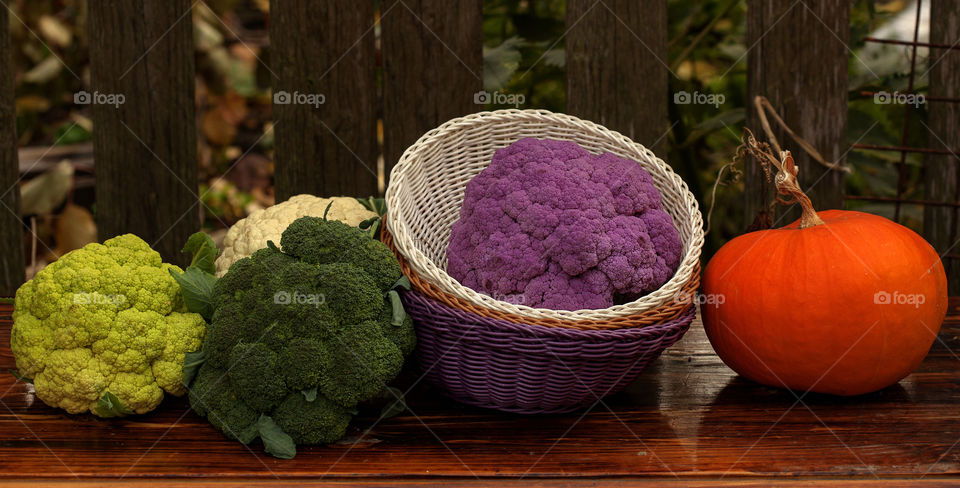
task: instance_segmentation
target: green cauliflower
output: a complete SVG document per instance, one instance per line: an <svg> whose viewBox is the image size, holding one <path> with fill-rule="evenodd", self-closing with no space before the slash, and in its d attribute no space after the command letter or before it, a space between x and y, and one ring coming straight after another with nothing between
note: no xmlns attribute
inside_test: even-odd
<svg viewBox="0 0 960 488"><path fill-rule="evenodd" d="M400 371L416 340L411 319L404 313L393 290L403 278L398 262L387 247L363 231L340 222L310 216L295 220L281 235L282 252L272 245L236 262L213 287L214 312L203 347L204 361L189 392L191 407L232 439L247 443L261 437L268 452L279 457L293 457L296 445L334 442L343 436L358 404L376 397Z"/></svg>
<svg viewBox="0 0 960 488"><path fill-rule="evenodd" d="M201 348L206 326L201 315L186 312L178 285L168 270L180 271L179 267L162 262L160 255L136 235L126 234L72 251L46 267L16 291L11 346L20 375L33 380L37 397L49 406L61 408L72 414L87 412L103 417L150 412L161 402L165 392L178 396L187 393L181 379L185 354Z"/></svg>

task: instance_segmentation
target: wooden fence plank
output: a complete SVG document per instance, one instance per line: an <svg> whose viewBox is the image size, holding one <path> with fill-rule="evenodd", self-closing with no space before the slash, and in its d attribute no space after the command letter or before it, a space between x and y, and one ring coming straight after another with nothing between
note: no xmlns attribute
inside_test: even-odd
<svg viewBox="0 0 960 488"><path fill-rule="evenodd" d="M15 73L11 58L11 45L8 30L9 23L8 9L0 6L0 75L0 204L0 225L0 297L12 296L25 278L22 233L22 222L19 217L20 195L18 183L19 174L17 152L16 119L14 101L14 85L13 80Z"/></svg>
<svg viewBox="0 0 960 488"><path fill-rule="evenodd" d="M195 84L194 51L190 0L94 0L89 3L90 65L94 128L94 150L97 167L96 184L96 215L100 240L126 233L137 234L157 249L165 259L180 263L187 261L180 251L188 235L199 229L197 146L194 102ZM117 105L108 103L119 100L122 95L124 103Z"/></svg>
<svg viewBox="0 0 960 488"><path fill-rule="evenodd" d="M960 187L960 159L955 155L932 155L927 155L924 165L924 186L927 200L952 202L957 201ZM960 146L960 104L933 101L928 104L928 148L957 151ZM924 214L924 235L939 252L960 255L960 246L956 245L958 238L958 209L954 207L938 206L926 206ZM930 53L929 78L929 97L960 97L960 51L932 49ZM931 7L930 43L954 45L960 42L960 14L953 0L932 0ZM944 259L951 294L960 293L960 259Z"/></svg>
<svg viewBox="0 0 960 488"><path fill-rule="evenodd" d="M667 63L666 45L667 39L667 0L610 0L598 3L593 0L568 0L566 13L567 107L568 113L596 122L626 135L632 139L660 153L668 126L668 77L670 72Z"/></svg>
<svg viewBox="0 0 960 488"><path fill-rule="evenodd" d="M384 154L387 173L399 159L405 149L424 133L451 118L483 110L483 106L474 103L474 95L482 89L482 2L478 0L466 0L453 4L444 0L384 0L381 5L382 42L384 84Z"/></svg>
<svg viewBox="0 0 960 488"><path fill-rule="evenodd" d="M847 46L849 37L850 2L798 2L794 0L748 0L747 38L748 53L747 92L751 104L746 123L762 140L766 139L752 105L753 98L758 95L766 96L787 124L816 148L829 161L841 160L847 149L847 102L849 51ZM800 170L800 182L818 210L843 207L844 173L820 166L791 140L785 132L775 127L774 131L783 148L791 150ZM757 164L748 164L745 173L746 209L746 225L751 223L761 205L760 191L762 175ZM799 209L792 209L779 219L778 225L787 224L799 216Z"/></svg>
<svg viewBox="0 0 960 488"><path fill-rule="evenodd" d="M273 73L275 137L276 145L275 189L278 201L299 193L363 196L376 195L378 188L377 156L379 152L376 139L377 105L374 1L336 0L319 2L304 0L271 0L271 68ZM321 97L324 102L319 105L310 105Z"/></svg>

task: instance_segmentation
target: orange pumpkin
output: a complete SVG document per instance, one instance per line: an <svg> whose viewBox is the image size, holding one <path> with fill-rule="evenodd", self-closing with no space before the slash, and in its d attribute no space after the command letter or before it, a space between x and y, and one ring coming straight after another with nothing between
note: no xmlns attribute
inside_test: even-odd
<svg viewBox="0 0 960 488"><path fill-rule="evenodd" d="M709 299L700 308L708 338L721 359L738 374L765 385L842 395L870 393L896 383L918 367L938 334L947 306L947 283L944 268L936 251L916 233L883 217L854 211L830 210L817 213L796 182L797 170L788 150L783 152L777 180L778 192L793 197L803 208L803 217L786 227L749 233L731 240L716 253L704 271L703 290Z"/></svg>

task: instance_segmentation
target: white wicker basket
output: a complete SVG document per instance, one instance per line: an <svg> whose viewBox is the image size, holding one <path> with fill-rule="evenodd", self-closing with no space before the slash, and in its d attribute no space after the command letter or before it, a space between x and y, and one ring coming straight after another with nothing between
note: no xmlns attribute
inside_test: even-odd
<svg viewBox="0 0 960 488"><path fill-rule="evenodd" d="M428 132L406 150L392 171L386 197L389 214L387 225L397 248L421 277L447 293L483 307L521 316L567 320L605 320L644 313L675 298L699 261L703 240L702 217L696 200L680 177L650 151L621 134L594 123L571 116L542 110L520 110L511 109L478 113L453 119ZM561 139L575 142L592 153L609 152L638 162L652 177L662 196L665 211L673 218L684 247L684 257L673 277L661 288L632 302L603 309L570 311L535 308L499 301L464 286L446 273L446 253L452 224L458 219L466 184L489 164L495 151L525 137Z"/></svg>

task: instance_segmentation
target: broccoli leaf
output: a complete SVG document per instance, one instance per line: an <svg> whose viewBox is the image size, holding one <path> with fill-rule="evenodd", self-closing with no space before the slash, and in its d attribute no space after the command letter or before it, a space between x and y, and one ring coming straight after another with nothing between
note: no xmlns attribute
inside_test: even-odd
<svg viewBox="0 0 960 488"><path fill-rule="evenodd" d="M370 237L376 239L379 226L381 221L381 217L376 216L365 220L358 224L358 228L367 232Z"/></svg>
<svg viewBox="0 0 960 488"><path fill-rule="evenodd" d="M202 350L198 351L188 352L185 355L181 382L184 386L189 388L200 368L205 361L205 356Z"/></svg>
<svg viewBox="0 0 960 488"><path fill-rule="evenodd" d="M387 386L386 389L391 395L393 399L386 405L382 409L380 415L380 419L388 419L398 415L406 411L407 407L403 394L399 389Z"/></svg>
<svg viewBox="0 0 960 488"><path fill-rule="evenodd" d="M266 415L261 415L257 423L258 430L265 447L265 451L272 456L283 459L291 459L295 457L296 453L296 447L291 437L287 434L276 424L272 418Z"/></svg>
<svg viewBox="0 0 960 488"><path fill-rule="evenodd" d="M366 209L371 211L375 213L381 217L385 215L387 210L385 200L384 198L375 197L371 196L366 199L357 199Z"/></svg>
<svg viewBox="0 0 960 488"><path fill-rule="evenodd" d="M308 390L302 390L302 394L303 394L307 402L312 402L316 400L317 396L317 387L314 387Z"/></svg>
<svg viewBox="0 0 960 488"><path fill-rule="evenodd" d="M134 414L135 412L127 407L113 394L108 391L98 400L96 407L96 412L99 416L107 418L118 417Z"/></svg>
<svg viewBox="0 0 960 488"><path fill-rule="evenodd" d="M392 308L392 319L391 324L395 327L401 326L407 315L403 307L399 294L396 290L390 290L388 293L389 298Z"/></svg>
<svg viewBox="0 0 960 488"><path fill-rule="evenodd" d="M411 290L411 284L409 280L406 276L402 276L391 288L388 292L388 297L390 301L392 309L392 325L396 327L401 326L408 315L405 311L397 289Z"/></svg>
<svg viewBox="0 0 960 488"><path fill-rule="evenodd" d="M412 285L408 277L403 274L397 281L394 285L392 285L391 289L395 289L400 288L406 290L410 290Z"/></svg>
<svg viewBox="0 0 960 488"><path fill-rule="evenodd" d="M18 380L26 383L33 384L33 380L24 376L20 375L16 370L10 368L9 372Z"/></svg>
<svg viewBox="0 0 960 488"><path fill-rule="evenodd" d="M181 274L176 273L173 268L168 270L180 286L184 302L188 310L191 312L200 314L208 323L212 317L214 307L213 300L213 289L217 279L214 275L204 271L197 267L190 266Z"/></svg>
<svg viewBox="0 0 960 488"><path fill-rule="evenodd" d="M219 251L211 237L207 234L203 232L197 232L190 236L182 250L185 253L191 253L193 256L189 267L194 267L211 274L215 274L215 267L214 263Z"/></svg>

